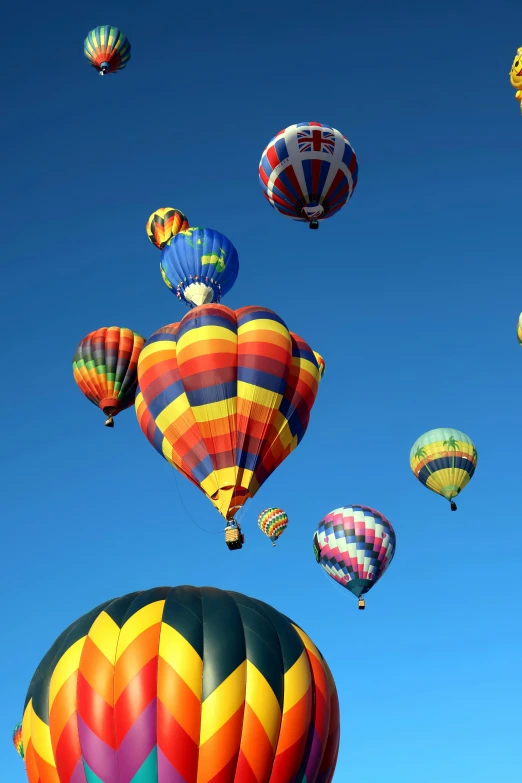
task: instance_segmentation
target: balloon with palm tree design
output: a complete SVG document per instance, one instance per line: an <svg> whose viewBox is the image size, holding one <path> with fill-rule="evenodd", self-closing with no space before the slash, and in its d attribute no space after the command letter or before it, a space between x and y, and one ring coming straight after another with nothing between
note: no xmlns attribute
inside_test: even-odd
<svg viewBox="0 0 522 783"><path fill-rule="evenodd" d="M475 472L478 456L476 448L471 438L461 431L450 428L432 429L417 439L410 452L410 466L416 478L430 490L446 498L450 502L451 511L457 510L454 499L466 486Z"/></svg>

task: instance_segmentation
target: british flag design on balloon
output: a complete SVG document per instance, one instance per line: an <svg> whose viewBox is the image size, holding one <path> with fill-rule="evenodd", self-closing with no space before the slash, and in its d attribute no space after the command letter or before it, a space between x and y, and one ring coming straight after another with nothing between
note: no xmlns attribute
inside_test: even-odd
<svg viewBox="0 0 522 783"><path fill-rule="evenodd" d="M319 221L330 217L338 212L351 197L357 184L358 166L356 155L350 143L338 130L317 122L300 122L280 131L270 142L263 152L259 166L260 183L265 197L274 208L286 217L303 222Z"/></svg>

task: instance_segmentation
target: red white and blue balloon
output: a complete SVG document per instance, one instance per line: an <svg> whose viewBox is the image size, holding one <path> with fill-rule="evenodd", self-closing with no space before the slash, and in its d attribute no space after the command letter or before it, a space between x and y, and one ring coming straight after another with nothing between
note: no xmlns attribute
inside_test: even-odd
<svg viewBox="0 0 522 783"><path fill-rule="evenodd" d="M275 209L285 216L298 221L309 222L311 228L318 228L318 222L337 213L351 197L357 184L358 166L356 155L350 143L338 130L317 122L300 122L280 131L269 143L262 155L259 167L260 183L265 197Z"/></svg>

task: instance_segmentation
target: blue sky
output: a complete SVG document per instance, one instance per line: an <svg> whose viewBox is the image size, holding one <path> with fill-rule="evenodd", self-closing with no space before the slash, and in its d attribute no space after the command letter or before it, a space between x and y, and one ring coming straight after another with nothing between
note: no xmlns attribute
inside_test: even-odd
<svg viewBox="0 0 522 783"><path fill-rule="evenodd" d="M34 669L57 635L73 620L108 597L163 584L211 585L240 591L267 601L302 625L328 659L339 689L343 729L336 781L382 779L390 783L481 783L522 778L520 746L521 652L520 462L522 357L514 329L522 304L521 221L522 119L507 75L517 47L522 45L522 8L518 1L425 3L380 1L329 4L215 3L155 4L93 1L88 3L18 3L9 9L3 43L2 92L2 278L0 312L2 335L2 511L3 529L0 760L3 780L18 783L25 775L9 739ZM84 334L103 325L129 326L146 336L186 312L159 278L159 253L148 243L143 225L151 211L166 204L181 208L192 223L225 232L239 250L239 281L223 303L233 308L256 303L273 309L326 359L326 370L305 440L246 506L244 551L229 554L219 533L220 520L209 502L163 461L142 435L132 409L119 417L112 432L72 382L71 357ZM332 124L349 138L359 158L359 184L349 205L315 233L278 215L263 199L256 170L263 147L282 127L305 119ZM360 613L352 596L331 584L312 558L311 539L317 521L333 508L353 503L368 504L388 516L398 534L396 558ZM409 449L420 433L440 425L460 428L474 439L480 456L477 471L452 515L445 501L416 483L408 466ZM132 42L132 59L125 72L101 80L83 58L82 41L89 29L104 22L120 26ZM256 528L257 513L271 504L287 509L291 524L275 550ZM210 534L194 527L185 507Z"/></svg>

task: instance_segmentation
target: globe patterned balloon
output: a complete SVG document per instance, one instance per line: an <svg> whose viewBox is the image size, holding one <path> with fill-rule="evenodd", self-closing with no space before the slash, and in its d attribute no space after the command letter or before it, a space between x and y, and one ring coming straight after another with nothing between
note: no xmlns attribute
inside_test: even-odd
<svg viewBox="0 0 522 783"><path fill-rule="evenodd" d="M288 524L288 516L282 509L276 508L268 508L260 513L258 520L258 525L262 532L268 537L269 537L275 547L277 540L287 528Z"/></svg>
<svg viewBox="0 0 522 783"><path fill-rule="evenodd" d="M359 598L371 589L387 570L394 556L396 543L395 533L390 522L379 512L369 507L358 505L337 508L325 516L321 521L314 536L314 549L317 560L328 575Z"/></svg>
<svg viewBox="0 0 522 783"><path fill-rule="evenodd" d="M23 741L26 752L26 773L30 783L296 783L329 783L333 778L339 745L339 708L335 684L325 659L301 627L265 603L240 594L207 587L159 587L106 601L71 624L57 639L38 666L28 690L23 713Z"/></svg>

